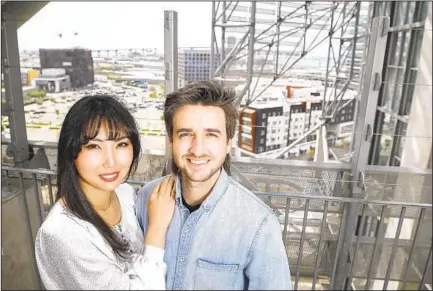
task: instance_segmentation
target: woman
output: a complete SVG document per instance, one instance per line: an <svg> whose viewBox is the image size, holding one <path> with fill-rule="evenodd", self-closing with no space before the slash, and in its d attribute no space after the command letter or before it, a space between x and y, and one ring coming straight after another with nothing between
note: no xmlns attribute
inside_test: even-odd
<svg viewBox="0 0 433 291"><path fill-rule="evenodd" d="M72 106L65 118L60 133L58 145L58 156L57 197L56 202L38 232L35 245L36 258L39 272L46 289L110 289L114 290L137 289L165 289L165 278L166 266L163 261L165 242L165 234L174 212L174 180L171 176L163 180L150 196L149 205L149 230L144 238L135 215L135 192L132 187L124 183L137 166L141 149L139 133L134 119L126 108L112 97L106 96L89 96L81 99Z"/></svg>

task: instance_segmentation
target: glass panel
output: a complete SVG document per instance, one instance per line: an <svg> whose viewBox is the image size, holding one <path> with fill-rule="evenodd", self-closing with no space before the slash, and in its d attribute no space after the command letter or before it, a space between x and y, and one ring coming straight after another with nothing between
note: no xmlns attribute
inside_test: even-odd
<svg viewBox="0 0 433 291"><path fill-rule="evenodd" d="M393 142L394 127L395 121L395 117L389 114L384 114L383 125L382 130L382 134L380 138L379 153L379 158L378 165L383 165L383 166L387 165L388 159L391 153L392 146Z"/></svg>
<svg viewBox="0 0 433 291"><path fill-rule="evenodd" d="M394 22L392 26L397 26L405 24L405 19L407 8L407 2L397 2L396 5L396 12Z"/></svg>
<svg viewBox="0 0 433 291"><path fill-rule="evenodd" d="M412 31L413 34L412 39L411 41L415 41L414 50L414 58L412 62L412 66L410 67L418 67L419 59L420 61L421 50L423 35L423 30L417 29Z"/></svg>
<svg viewBox="0 0 433 291"><path fill-rule="evenodd" d="M407 129L407 124L403 122L399 121L397 121L398 125L398 132L397 130L398 138L398 142L397 146L396 155L397 156L401 159L403 151Z"/></svg>
<svg viewBox="0 0 433 291"><path fill-rule="evenodd" d="M396 37L395 45L395 49L393 49L390 53L391 58L389 63L392 65L398 65L399 57L401 49L401 46L404 45L403 40L403 33L405 32L392 32L397 35L393 36ZM392 45L394 45L393 43Z"/></svg>
<svg viewBox="0 0 433 291"><path fill-rule="evenodd" d="M392 136L390 135L382 135L380 138L379 158L377 164L378 165L383 166L387 166L388 160L391 152L392 142Z"/></svg>
<svg viewBox="0 0 433 291"><path fill-rule="evenodd" d="M388 66L387 71L388 69L387 74L383 88L381 101L378 105L383 106L390 108L394 94L394 88L393 84L396 82L396 78L398 69L393 68Z"/></svg>
<svg viewBox="0 0 433 291"><path fill-rule="evenodd" d="M411 68L410 71L410 76L408 82L407 96L404 96L404 100L400 112L401 115L408 115L410 114L412 99L413 101L413 96L415 89L415 85L417 77L417 73L418 73L416 68Z"/></svg>
<svg viewBox="0 0 433 291"><path fill-rule="evenodd" d="M388 106L386 106L394 111L394 112L398 112L399 107L402 94L404 78L404 70L403 68L397 70L397 77L393 84L388 84L394 88L393 90L394 94L394 95L392 99L392 104L391 108Z"/></svg>
<svg viewBox="0 0 433 291"><path fill-rule="evenodd" d="M404 66L407 59L409 46L410 44L410 38L411 34L410 31L408 32L402 32L403 45L402 50L400 53L399 60L399 66Z"/></svg>
<svg viewBox="0 0 433 291"><path fill-rule="evenodd" d="M414 16L416 15L414 15L416 3L415 1L411 1L410 3L409 1L408 14L408 21L409 23L416 22L415 20L414 22Z"/></svg>

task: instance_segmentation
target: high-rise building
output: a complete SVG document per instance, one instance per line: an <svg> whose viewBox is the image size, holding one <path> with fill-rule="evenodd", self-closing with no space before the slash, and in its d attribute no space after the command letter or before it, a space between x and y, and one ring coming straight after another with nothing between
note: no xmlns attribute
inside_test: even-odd
<svg viewBox="0 0 433 291"><path fill-rule="evenodd" d="M94 74L93 59L90 50L79 48L74 48L70 49L39 49L40 59L40 63L41 69L62 68L66 70L66 74L69 75L72 88L78 88L94 83Z"/></svg>
<svg viewBox="0 0 433 291"><path fill-rule="evenodd" d="M193 82L210 79L210 71L211 65L210 61L211 59L211 55L209 50L192 49L184 49L179 53L178 60L178 67L179 73L178 77L179 81L179 87L182 87L187 84ZM214 69L216 69L219 63L217 56L215 59L215 65Z"/></svg>

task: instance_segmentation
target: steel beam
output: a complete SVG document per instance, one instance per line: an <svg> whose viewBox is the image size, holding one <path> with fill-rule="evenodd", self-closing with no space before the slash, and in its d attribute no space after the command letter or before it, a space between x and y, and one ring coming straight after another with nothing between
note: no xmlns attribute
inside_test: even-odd
<svg viewBox="0 0 433 291"><path fill-rule="evenodd" d="M166 95L172 92L177 91L178 87L178 22L177 24L178 17L176 11L168 10L164 10L164 54L165 76L165 93ZM171 160L170 159L171 155L169 144L169 138L166 134L166 150L167 161ZM166 170L169 171L170 167L166 167ZM165 172L168 174L170 172Z"/></svg>
<svg viewBox="0 0 433 291"><path fill-rule="evenodd" d="M239 107L243 98L245 94L250 88L249 88L251 84L253 74L254 60L254 45L255 27L256 7L256 3L254 0L252 3L251 1L250 22L250 28L248 50L247 73L247 82L240 94L237 96L236 105L238 107Z"/></svg>
<svg viewBox="0 0 433 291"><path fill-rule="evenodd" d="M354 151L351 161L352 167L351 171L354 183L349 186L351 191L350 198L363 199L365 194L364 189L365 185L363 175L366 172L368 156L371 142L372 131L379 90L381 85L381 75L383 67L389 22L389 17L376 17L373 20L366 64L366 68L363 83L363 89L361 93L361 99L359 103L355 128L355 140L353 141ZM344 223L346 228L342 229L343 241L341 251L338 256L336 275L332 283L331 289L345 289L349 287L351 283L347 280L350 274L348 272L348 266L353 258L351 256L351 246L357 223L358 215L358 205L348 204L347 214Z"/></svg>
<svg viewBox="0 0 433 291"><path fill-rule="evenodd" d="M5 112L9 118L11 141L7 149L7 154L13 157L16 166L23 167L27 167L29 158L29 148L27 136L22 87L21 80L20 62L19 53L17 32L18 22L15 18L16 16L3 12L1 17L2 59L2 73L4 74L5 96L6 97Z"/></svg>
<svg viewBox="0 0 433 291"><path fill-rule="evenodd" d="M212 30L211 35L211 39L210 58L210 74L209 78L212 80L213 80L215 76L214 72L215 68L215 46L214 48L215 42L215 28L216 20L215 1L212 1L212 19L211 28Z"/></svg>

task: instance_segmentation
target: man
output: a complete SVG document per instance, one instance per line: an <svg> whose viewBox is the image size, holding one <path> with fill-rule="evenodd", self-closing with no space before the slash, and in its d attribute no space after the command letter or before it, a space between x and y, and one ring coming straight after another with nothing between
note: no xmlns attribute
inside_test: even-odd
<svg viewBox="0 0 433 291"><path fill-rule="evenodd" d="M166 251L164 259L167 265L167 289L226 289L248 290L255 289L291 289L290 273L287 257L281 235L281 228L278 220L273 211L252 193L230 177L230 150L238 116L238 112L234 104L236 97L233 91L225 89L210 81L202 81L187 85L178 91L168 95L165 103L164 116L172 159L172 172L177 175L176 190L176 205L174 215L166 235ZM153 188L162 177L145 185L139 192L137 207L137 217L145 234L147 230L147 214L146 202Z"/></svg>

